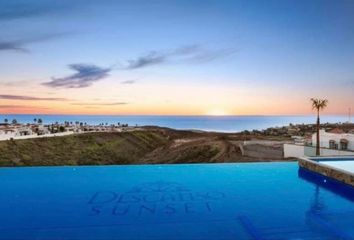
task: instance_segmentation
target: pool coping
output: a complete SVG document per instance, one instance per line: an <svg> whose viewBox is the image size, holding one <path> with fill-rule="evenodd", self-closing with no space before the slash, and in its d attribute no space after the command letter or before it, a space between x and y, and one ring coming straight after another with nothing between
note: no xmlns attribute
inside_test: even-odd
<svg viewBox="0 0 354 240"><path fill-rule="evenodd" d="M350 185L354 187L354 173L336 167L323 164L312 159L323 159L323 157L310 157L313 158L300 157L298 161L299 166L306 169L317 173L322 175L336 180L343 183Z"/></svg>

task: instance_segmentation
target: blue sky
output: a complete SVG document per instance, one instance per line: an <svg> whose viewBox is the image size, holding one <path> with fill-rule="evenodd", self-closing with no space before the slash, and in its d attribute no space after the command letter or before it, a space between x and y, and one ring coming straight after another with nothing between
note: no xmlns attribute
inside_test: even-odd
<svg viewBox="0 0 354 240"><path fill-rule="evenodd" d="M327 97L330 102L328 113L346 113L349 107L354 108L354 1L279 1L115 1L82 1L18 0L8 1L0 0L0 112L15 113L19 112L117 114L299 114L310 113L309 97Z"/></svg>

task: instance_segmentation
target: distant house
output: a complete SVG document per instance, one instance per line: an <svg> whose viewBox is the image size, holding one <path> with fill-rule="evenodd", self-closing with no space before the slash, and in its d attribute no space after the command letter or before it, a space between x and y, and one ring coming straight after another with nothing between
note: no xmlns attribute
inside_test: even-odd
<svg viewBox="0 0 354 240"><path fill-rule="evenodd" d="M12 138L15 138L25 136L29 136L34 134L30 126L20 125L1 125L0 128L0 140L8 140Z"/></svg>
<svg viewBox="0 0 354 240"><path fill-rule="evenodd" d="M25 127L21 127L16 129L17 131L17 136L23 136L32 135L33 133L32 129L29 127L23 126Z"/></svg>
<svg viewBox="0 0 354 240"><path fill-rule="evenodd" d="M70 132L79 133L83 132L80 126L75 125L73 126L66 126L65 129L66 132Z"/></svg>
<svg viewBox="0 0 354 240"><path fill-rule="evenodd" d="M293 136L291 137L293 140L295 145L311 145L311 136Z"/></svg>
<svg viewBox="0 0 354 240"><path fill-rule="evenodd" d="M39 135L43 135L50 134L50 129L49 131L48 127L46 127L43 125L38 125L36 128L37 134Z"/></svg>
<svg viewBox="0 0 354 240"><path fill-rule="evenodd" d="M299 145L304 145L305 143L305 138L301 136L292 136L291 138L293 139L294 143L294 144Z"/></svg>
<svg viewBox="0 0 354 240"><path fill-rule="evenodd" d="M344 150L350 150L354 151L354 134L349 133L345 133L343 130L336 128L328 132L324 130L320 130L320 147L333 149ZM316 134L315 132L312 136L312 145L316 147Z"/></svg>

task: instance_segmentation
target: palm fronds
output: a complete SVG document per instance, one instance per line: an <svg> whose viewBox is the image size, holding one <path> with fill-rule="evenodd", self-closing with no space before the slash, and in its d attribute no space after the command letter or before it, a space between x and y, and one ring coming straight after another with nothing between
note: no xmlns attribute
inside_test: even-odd
<svg viewBox="0 0 354 240"><path fill-rule="evenodd" d="M328 103L328 100L327 99L323 99L311 98L312 106L312 108L318 110L318 111L322 110L327 107Z"/></svg>

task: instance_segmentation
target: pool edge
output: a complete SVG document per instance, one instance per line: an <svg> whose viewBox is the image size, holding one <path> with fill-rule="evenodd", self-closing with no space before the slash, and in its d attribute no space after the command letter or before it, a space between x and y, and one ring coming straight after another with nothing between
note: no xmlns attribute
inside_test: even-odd
<svg viewBox="0 0 354 240"><path fill-rule="evenodd" d="M350 185L354 188L354 174L348 171L331 166L326 165L304 157L298 159L298 165L302 168L309 170L322 175L336 180L343 183Z"/></svg>

